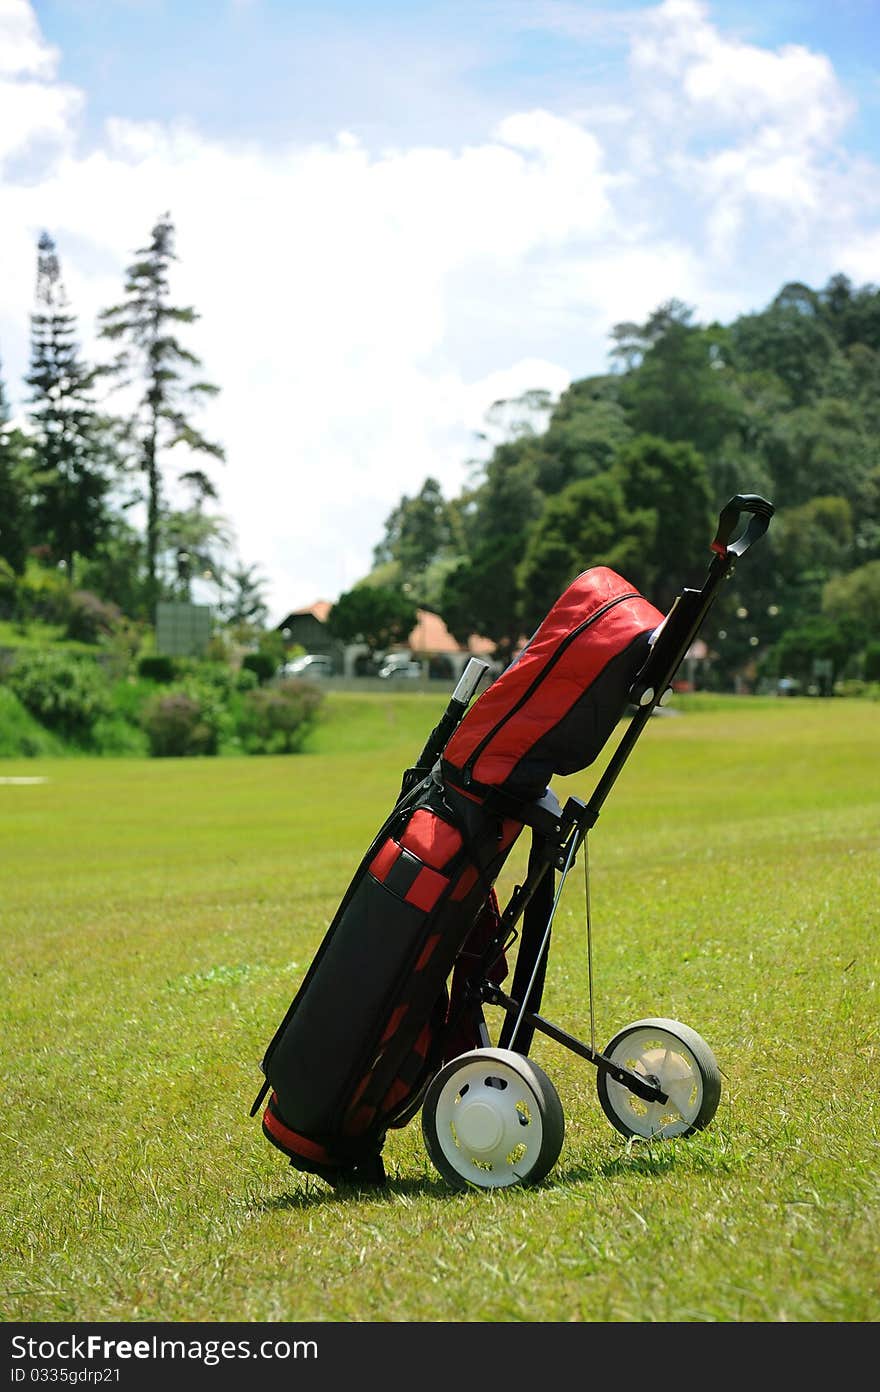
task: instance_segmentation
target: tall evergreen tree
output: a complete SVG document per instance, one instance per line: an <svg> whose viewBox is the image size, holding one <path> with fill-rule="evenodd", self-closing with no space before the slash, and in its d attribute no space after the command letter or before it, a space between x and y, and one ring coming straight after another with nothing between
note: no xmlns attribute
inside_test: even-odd
<svg viewBox="0 0 880 1392"><path fill-rule="evenodd" d="M3 380L0 374L0 560L5 560L16 574L24 572L31 529L31 513L30 498L26 480L27 460L29 444L22 432L12 425Z"/></svg>
<svg viewBox="0 0 880 1392"><path fill-rule="evenodd" d="M161 589L159 566L164 498L163 457L177 445L222 461L225 453L220 445L210 441L192 424L188 413L197 403L218 393L218 386L192 378L202 361L181 344L174 331L176 325L192 325L200 317L193 308L171 304L169 278L171 263L177 259L174 248L174 227L167 212L154 224L149 244L135 252L135 259L127 269L123 301L103 311L99 318L101 336L121 344L114 368L126 386L137 380L141 390L130 426L136 464L145 479L147 512L146 549L148 606L151 618Z"/></svg>
<svg viewBox="0 0 880 1392"><path fill-rule="evenodd" d="M30 369L25 381L31 389L30 417L34 434L34 534L37 541L48 546L52 557L65 565L71 578L77 556L91 556L105 528L113 459L108 423L99 415L93 394L99 370L83 363L77 341L77 322L69 307L55 243L47 232L42 232L38 244L35 312L31 316Z"/></svg>

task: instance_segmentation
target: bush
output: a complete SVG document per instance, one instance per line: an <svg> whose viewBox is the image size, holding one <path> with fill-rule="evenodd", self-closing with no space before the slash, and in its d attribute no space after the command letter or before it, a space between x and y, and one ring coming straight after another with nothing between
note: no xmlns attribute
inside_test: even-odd
<svg viewBox="0 0 880 1392"><path fill-rule="evenodd" d="M140 658L137 669L139 676L159 683L168 684L175 680L178 673L177 665L173 657L163 654L147 654Z"/></svg>
<svg viewBox="0 0 880 1392"><path fill-rule="evenodd" d="M866 682L880 682L880 642L871 642L865 647L863 665L863 674Z"/></svg>
<svg viewBox="0 0 880 1392"><path fill-rule="evenodd" d="M0 555L0 620L11 620L15 617L17 602L17 579L11 566L5 558Z"/></svg>
<svg viewBox="0 0 880 1392"><path fill-rule="evenodd" d="M16 619L22 622L40 621L52 624L66 624L69 615L70 587L66 577L56 569L30 562L24 576L18 580L17 592Z"/></svg>
<svg viewBox="0 0 880 1392"><path fill-rule="evenodd" d="M73 640L94 644L113 634L122 622L122 612L117 605L104 601L90 591L78 590L69 595L66 629L66 636Z"/></svg>
<svg viewBox="0 0 880 1392"><path fill-rule="evenodd" d="M24 651L17 657L8 677L8 685L28 711L43 725L63 738L85 746L91 745L95 723L110 712L110 691L105 675L92 658L78 658L51 650L39 651Z"/></svg>
<svg viewBox="0 0 880 1392"><path fill-rule="evenodd" d="M179 757L217 754L219 740L219 724L213 704L196 691L177 689L166 692L156 693L146 702L141 717L141 724L147 735L150 754L155 757Z"/></svg>
<svg viewBox="0 0 880 1392"><path fill-rule="evenodd" d="M238 671L236 675L235 688L237 692L250 692L260 685L259 679L256 673L250 669L242 667Z"/></svg>
<svg viewBox="0 0 880 1392"><path fill-rule="evenodd" d="M246 693L243 700L240 734L243 747L250 754L284 754L293 753L300 749L305 738L315 721L324 698L322 693L309 682L290 679Z"/></svg>
<svg viewBox="0 0 880 1392"><path fill-rule="evenodd" d="M242 659L241 669L253 672L261 684L269 681L275 674L278 669L278 664L273 655L264 651L257 651L245 655Z"/></svg>
<svg viewBox="0 0 880 1392"><path fill-rule="evenodd" d="M48 731L27 711L14 693L7 687L0 687L0 758L7 759L17 758L56 757L64 753L63 743Z"/></svg>
<svg viewBox="0 0 880 1392"><path fill-rule="evenodd" d="M880 683L874 682L869 682L859 679L848 679L835 683L834 692L835 697L854 698L876 701L880 700Z"/></svg>
<svg viewBox="0 0 880 1392"><path fill-rule="evenodd" d="M109 757L145 757L149 752L148 741L145 731L119 715L108 717L101 717L95 724L92 737L92 746L96 754Z"/></svg>
<svg viewBox="0 0 880 1392"><path fill-rule="evenodd" d="M231 700L238 689L239 674L232 667L216 663L202 661L196 664L192 672L189 684L195 683L204 694L209 694L214 701L219 700L225 705ZM257 685L257 679L253 673L248 673L248 679L253 686Z"/></svg>

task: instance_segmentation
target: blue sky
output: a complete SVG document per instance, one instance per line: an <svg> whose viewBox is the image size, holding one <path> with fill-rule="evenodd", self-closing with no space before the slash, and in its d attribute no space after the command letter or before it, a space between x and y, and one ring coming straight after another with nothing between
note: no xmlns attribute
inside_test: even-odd
<svg viewBox="0 0 880 1392"><path fill-rule="evenodd" d="M202 314L189 342L222 392L204 425L228 450L216 481L243 560L264 569L273 617L318 598L333 599L366 571L390 509L432 473L450 495L460 490L490 403L537 385L557 394L571 379L607 369L608 330L674 296L692 305L700 323L762 307L787 279L819 286L840 270L860 285L880 279L880 7L875 0L705 0L618 4L576 0L477 0L422 4L285 0L0 0L0 365L8 394L21 409L37 235L45 227L54 235L85 350L97 357L96 312L118 298L125 266L160 214L170 210L178 235L177 296Z"/></svg>

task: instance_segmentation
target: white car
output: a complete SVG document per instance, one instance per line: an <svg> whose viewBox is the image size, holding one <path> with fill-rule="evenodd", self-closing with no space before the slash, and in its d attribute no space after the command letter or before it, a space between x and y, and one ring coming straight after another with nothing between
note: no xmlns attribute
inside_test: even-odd
<svg viewBox="0 0 880 1392"><path fill-rule="evenodd" d="M407 658L403 658L395 656L386 660L379 669L378 676L386 680L419 680L422 676L422 668L420 662Z"/></svg>
<svg viewBox="0 0 880 1392"><path fill-rule="evenodd" d="M330 657L320 654L308 654L293 659L282 667L282 675L287 677L316 678L329 677L333 675L333 664Z"/></svg>

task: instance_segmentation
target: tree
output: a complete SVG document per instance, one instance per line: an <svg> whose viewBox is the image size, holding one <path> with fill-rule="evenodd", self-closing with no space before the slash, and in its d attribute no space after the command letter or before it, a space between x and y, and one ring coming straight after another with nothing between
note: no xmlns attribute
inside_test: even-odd
<svg viewBox="0 0 880 1392"><path fill-rule="evenodd" d="M522 636L521 596L515 579L531 527L542 510L544 499L535 479L541 438L527 429L497 444L482 467L483 479L465 493L455 509L460 524L460 561L443 576L439 591L438 609L450 631L462 645L475 633L494 641L502 658L512 656Z"/></svg>
<svg viewBox="0 0 880 1392"><path fill-rule="evenodd" d="M830 329L837 343L845 349L860 345L880 352L880 289L870 284L856 290L846 276L839 274L832 277L816 298L821 316Z"/></svg>
<svg viewBox="0 0 880 1392"><path fill-rule="evenodd" d="M101 336L123 345L113 368L121 381L129 382L133 373L141 382L141 394L130 426L136 464L145 479L147 512L146 541L147 597L151 616L160 593L159 560L164 493L162 469L165 456L177 447L222 461L225 455L221 446L209 440L192 424L188 412L207 398L217 395L219 387L193 377L202 360L183 346L173 331L175 325L192 325L200 317L192 307L175 306L170 303L169 275L171 263L176 260L173 225L167 212L153 227L149 244L135 253L137 259L127 268L124 301L103 311L99 318Z"/></svg>
<svg viewBox="0 0 880 1392"><path fill-rule="evenodd" d="M621 400L626 408L628 422L635 433L655 435L671 441L688 441L703 453L712 453L737 423L738 414L719 340L723 336L716 327L707 331L690 323L692 310L673 300L654 311L642 332L645 351L637 370L629 372L621 386Z"/></svg>
<svg viewBox="0 0 880 1392"><path fill-rule="evenodd" d="M626 509L633 515L653 514L654 526L632 579L660 609L667 610L684 582L702 581L705 568L696 558L703 558L713 535L717 517L713 515L707 466L701 454L688 443L673 443L657 437L642 434L620 450L611 472L620 484Z"/></svg>
<svg viewBox="0 0 880 1392"><path fill-rule="evenodd" d="M805 618L799 626L786 631L773 650L772 657L779 675L796 677L807 683L814 679L818 664L830 664L830 678L820 686L824 693L830 695L834 684L841 676L854 655L864 644L864 634L848 621L837 621L822 613Z"/></svg>
<svg viewBox="0 0 880 1392"><path fill-rule="evenodd" d="M32 511L27 479L29 468L30 445L23 433L11 424L2 376L0 376L0 558L8 563L14 573L21 575L25 569L32 524Z"/></svg>
<svg viewBox="0 0 880 1392"><path fill-rule="evenodd" d="M223 594L219 607L219 612L223 622L232 627L256 631L264 627L268 617L268 610L264 596L266 581L258 574L258 567L254 564L247 566L239 562L226 574Z"/></svg>
<svg viewBox="0 0 880 1392"><path fill-rule="evenodd" d="M218 588L222 587L225 565L222 558L231 543L231 532L224 518L201 511L197 506L175 510L163 510L160 529L160 549L163 563L161 569L164 591L179 601L192 602L194 580L208 581Z"/></svg>
<svg viewBox="0 0 880 1392"><path fill-rule="evenodd" d="M55 560L63 564L71 581L77 556L92 555L105 529L112 469L118 464L111 441L109 423L99 415L93 392L100 371L83 363L76 339L76 318L69 310L56 245L45 231L38 240L36 310L31 316L31 344L30 369L25 381L31 389L30 417L33 429L34 533Z"/></svg>
<svg viewBox="0 0 880 1392"><path fill-rule="evenodd" d="M179 600L191 602L193 581L197 579L213 583L218 591L222 590L225 570L224 556L232 543L232 531L228 520L223 516L205 511L205 503L219 496L212 482L203 471L195 469L182 473L179 482L191 493L190 505L175 509L163 510L160 527L161 549L163 556L162 576L167 592Z"/></svg>
<svg viewBox="0 0 880 1392"><path fill-rule="evenodd" d="M427 477L415 498L403 497L386 521L384 538L374 550L374 562L378 567L393 562L397 565L396 573L402 586L409 586L416 599L422 599L421 580L427 570L449 545L451 538L450 518L440 485L436 479Z"/></svg>
<svg viewBox="0 0 880 1392"><path fill-rule="evenodd" d="M620 383L615 377L595 377L573 382L560 398L552 414L536 455L536 484L544 495L556 494L575 480L599 475L610 467L618 450L631 439L633 433L620 400Z"/></svg>
<svg viewBox="0 0 880 1392"><path fill-rule="evenodd" d="M113 516L93 554L79 564L79 584L104 599L116 603L129 618L135 619L143 615L145 608L146 578L144 541L142 535L121 516Z"/></svg>
<svg viewBox="0 0 880 1392"><path fill-rule="evenodd" d="M368 585L360 585L341 595L330 611L327 620L327 628L330 634L344 643L363 642L371 657L406 639L416 624L418 613L416 604L398 590Z"/></svg>
<svg viewBox="0 0 880 1392"><path fill-rule="evenodd" d="M807 287L794 282L782 288L769 307L759 314L740 316L731 327L730 336L733 366L738 369L746 365L752 371L767 370L775 374L785 387L792 405L801 406L813 400L820 391L836 346L826 318L820 312L819 297Z"/></svg>
<svg viewBox="0 0 880 1392"><path fill-rule="evenodd" d="M531 535L518 573L526 631L533 631L566 587L585 569L598 565L608 566L638 586L642 580L643 558L653 542L657 519L653 509L631 510L627 507L619 479L608 472L596 477L578 480L549 500Z"/></svg>
<svg viewBox="0 0 880 1392"><path fill-rule="evenodd" d="M874 560L845 574L831 578L824 587L821 604L823 613L838 623L846 623L862 629L866 638L880 639L880 561Z"/></svg>

